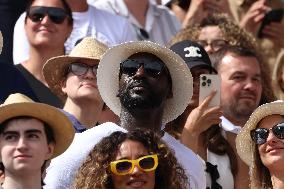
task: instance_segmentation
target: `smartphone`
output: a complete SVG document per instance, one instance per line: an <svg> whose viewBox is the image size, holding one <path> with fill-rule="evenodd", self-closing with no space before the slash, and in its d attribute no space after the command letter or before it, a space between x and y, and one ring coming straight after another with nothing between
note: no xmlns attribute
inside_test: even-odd
<svg viewBox="0 0 284 189"><path fill-rule="evenodd" d="M284 10L280 8L278 9L274 9L268 12L264 17L259 30L258 33L258 38L262 38L263 36L262 29L263 31L264 27L272 22L281 22L282 18L283 18Z"/></svg>
<svg viewBox="0 0 284 189"><path fill-rule="evenodd" d="M219 75L213 74L201 74L200 76L200 80L199 97L199 104L201 104L208 95L214 90L216 90L216 92L209 104L209 107L218 106L220 106L220 86L221 80Z"/></svg>

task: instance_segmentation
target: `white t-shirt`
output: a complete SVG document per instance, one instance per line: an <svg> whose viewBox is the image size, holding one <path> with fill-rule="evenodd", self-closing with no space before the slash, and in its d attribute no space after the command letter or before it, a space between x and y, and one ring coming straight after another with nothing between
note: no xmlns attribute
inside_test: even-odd
<svg viewBox="0 0 284 189"><path fill-rule="evenodd" d="M61 155L52 160L50 165L47 169L47 173L44 181L46 184L43 189L69 189L73 183L74 178L77 171L95 145L104 137L108 136L112 133L116 131L121 131L126 132L126 130L113 123L108 122L98 126L89 129L82 133L76 133L75 137L72 143L66 151ZM165 133L163 139L174 152L178 161L183 167L189 178L190 188L195 189L205 189L206 183L206 178L202 162L196 154L169 135Z"/></svg>
<svg viewBox="0 0 284 189"><path fill-rule="evenodd" d="M100 10L90 5L86 12L73 12L72 15L74 21L72 33L65 43L66 54L69 54L70 52L78 42L78 41L87 36L91 36L104 43L109 46L111 46L122 43L136 40L136 38L133 29L129 23L125 18L115 15L114 15L102 10ZM27 37L25 32L24 25L25 13L23 13L17 21L14 30L14 38L13 55L14 63L17 64L22 62L28 59L29 55L29 45Z"/></svg>
<svg viewBox="0 0 284 189"><path fill-rule="evenodd" d="M173 13L166 7L161 5L157 5L150 1L148 9L146 15L146 22L144 28L140 25L136 18L129 12L123 0L97 0L92 4L100 9L107 11L113 14L119 15L127 18L132 25L136 35L138 31L137 27L146 30L149 36L149 39L145 39L157 43L161 45L166 45L170 40L181 28L181 24ZM137 40L141 40L137 35Z"/></svg>

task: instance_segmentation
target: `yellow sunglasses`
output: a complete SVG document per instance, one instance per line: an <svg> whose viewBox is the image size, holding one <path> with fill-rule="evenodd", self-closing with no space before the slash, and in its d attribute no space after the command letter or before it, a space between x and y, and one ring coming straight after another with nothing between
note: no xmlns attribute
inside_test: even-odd
<svg viewBox="0 0 284 189"><path fill-rule="evenodd" d="M135 166L136 166L141 170L147 172L148 172L152 171L156 169L158 165L158 158L157 154L152 154L154 155L148 155L138 158L140 159L130 160L126 159L122 160L113 161L110 163L110 167L112 172L117 175L124 175L129 174L133 172Z"/></svg>

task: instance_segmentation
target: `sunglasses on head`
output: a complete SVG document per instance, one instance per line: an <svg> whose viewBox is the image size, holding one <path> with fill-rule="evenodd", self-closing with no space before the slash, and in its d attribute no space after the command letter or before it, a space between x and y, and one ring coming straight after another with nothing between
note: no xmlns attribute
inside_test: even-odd
<svg viewBox="0 0 284 189"><path fill-rule="evenodd" d="M112 172L117 175L122 175L131 174L133 171L135 166L136 166L141 170L145 172L149 172L154 170L157 168L158 164L158 158L157 154L153 154L155 155L148 155L138 158L140 159L130 160L127 159L123 160L113 161L110 163L110 167Z"/></svg>
<svg viewBox="0 0 284 189"><path fill-rule="evenodd" d="M92 72L96 77L97 73L98 65L90 66L86 64L80 63L73 63L71 64L70 64L68 69L68 73L70 72L74 74L75 75L80 76L85 75L88 71L90 68Z"/></svg>
<svg viewBox="0 0 284 189"><path fill-rule="evenodd" d="M65 18L68 16L64 9L55 7L34 6L33 6L27 11L27 14L28 18L32 20L34 22L39 22L43 20L46 15L48 15L49 19L54 23L56 24L60 24L64 22Z"/></svg>
<svg viewBox="0 0 284 189"><path fill-rule="evenodd" d="M148 63L142 62L138 62L140 61L129 59L127 59L120 63L120 72L131 76L135 75L135 74L141 66L143 66L144 72L148 75L152 77L156 77L162 72L164 68L164 64L158 61L152 61Z"/></svg>
<svg viewBox="0 0 284 189"><path fill-rule="evenodd" d="M259 145L262 144L266 143L269 133L270 129L276 137L280 139L284 139L284 123L280 123L268 129L266 128L258 128L251 130L250 134L252 139L255 143Z"/></svg>

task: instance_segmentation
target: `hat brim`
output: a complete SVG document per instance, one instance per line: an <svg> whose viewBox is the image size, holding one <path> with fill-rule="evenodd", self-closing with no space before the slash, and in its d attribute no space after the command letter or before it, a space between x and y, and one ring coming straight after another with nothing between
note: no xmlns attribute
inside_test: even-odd
<svg viewBox="0 0 284 189"><path fill-rule="evenodd" d="M236 139L236 146L237 152L242 160L248 165L251 166L254 160L254 149L256 145L255 144L252 140L250 134L251 130L255 129L258 123L264 118L270 115L275 115L273 114L280 115L284 115L284 102L282 101L274 101L276 102L268 103L264 104L260 106L254 111L245 125L237 136Z"/></svg>
<svg viewBox="0 0 284 189"><path fill-rule="evenodd" d="M214 67L211 66L206 63L205 63L201 61L192 61L189 63L186 62L186 63L190 69L197 67L200 67L205 68L214 72L217 73L217 72Z"/></svg>
<svg viewBox="0 0 284 189"><path fill-rule="evenodd" d="M50 126L53 131L56 144L55 145L54 152L52 158L56 157L62 153L68 148L72 141L74 137L75 131L72 124L66 116L61 111L56 108L42 103L26 102L16 103L1 106L0 111L0 124L9 119L20 116L29 116L40 120L46 123Z"/></svg>
<svg viewBox="0 0 284 189"><path fill-rule="evenodd" d="M120 62L132 55L139 52L147 52L155 55L163 61L167 67L170 73L172 81L172 89L173 97L166 100L163 114L162 123L165 124L173 120L179 116L184 111L191 99L193 90L193 83L191 74L189 69L181 57L169 49L161 46L152 42L146 41L139 41L137 42L130 42L118 45L111 48L105 53L101 60L98 68L97 77L97 81L99 90L102 97L107 106L116 114L120 117L121 106L119 98L116 95L119 89L119 78Z"/></svg>
<svg viewBox="0 0 284 189"><path fill-rule="evenodd" d="M60 56L49 59L45 64L43 68L43 71L44 77L46 81L52 92L54 92L61 100L65 101L67 96L66 95L62 90L62 83L66 76L66 71L68 67L71 63L73 63L78 60L92 60L99 61L101 60L94 58L80 57L64 55Z"/></svg>

